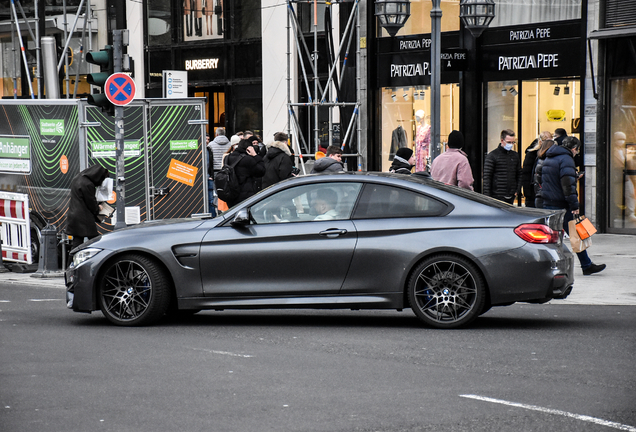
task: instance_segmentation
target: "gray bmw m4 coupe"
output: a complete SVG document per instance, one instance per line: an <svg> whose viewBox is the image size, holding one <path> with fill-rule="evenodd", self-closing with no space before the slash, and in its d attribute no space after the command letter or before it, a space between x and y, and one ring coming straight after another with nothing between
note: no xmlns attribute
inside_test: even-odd
<svg viewBox="0 0 636 432"><path fill-rule="evenodd" d="M297 177L275 184L216 217L204 217L147 222L95 238L74 250L72 262L65 274L68 308L85 313L100 310L111 323L123 326L149 325L169 315L195 313L202 310L283 308L342 309L411 309L424 324L438 328L463 327L491 308L519 302L540 303L567 297L573 285L573 255L564 244L562 226L564 211L515 207L467 190L442 184L424 176L381 173L343 173Z"/></svg>

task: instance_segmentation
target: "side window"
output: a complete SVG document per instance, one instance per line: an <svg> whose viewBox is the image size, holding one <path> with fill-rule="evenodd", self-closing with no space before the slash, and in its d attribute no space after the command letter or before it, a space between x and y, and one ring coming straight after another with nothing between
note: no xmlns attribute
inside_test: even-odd
<svg viewBox="0 0 636 432"><path fill-rule="evenodd" d="M436 216L443 214L447 210L447 205L431 197L408 190L391 186L375 184L367 184L364 189L353 219L378 218L413 217Z"/></svg>
<svg viewBox="0 0 636 432"><path fill-rule="evenodd" d="M250 208L251 217L257 224L282 223L303 221L336 220L349 219L362 185L360 183L342 182L338 183L334 182L298 186L281 191L261 201Z"/></svg>

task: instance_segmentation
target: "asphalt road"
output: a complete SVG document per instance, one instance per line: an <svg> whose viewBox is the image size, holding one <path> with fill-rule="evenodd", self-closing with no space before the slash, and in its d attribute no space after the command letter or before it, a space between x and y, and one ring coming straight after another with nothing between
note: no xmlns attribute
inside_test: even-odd
<svg viewBox="0 0 636 432"><path fill-rule="evenodd" d="M636 306L544 305L518 305L490 310L468 329L445 331L422 327L411 311L249 311L203 312L185 320L144 328L120 328L110 325L98 312L91 315L73 313L64 307L64 289L0 283L0 431L334 431L636 431Z"/></svg>

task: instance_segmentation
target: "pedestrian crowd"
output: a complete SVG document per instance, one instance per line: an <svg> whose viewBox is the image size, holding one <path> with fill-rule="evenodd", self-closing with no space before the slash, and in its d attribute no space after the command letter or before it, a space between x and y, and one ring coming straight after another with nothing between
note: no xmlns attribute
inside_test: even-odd
<svg viewBox="0 0 636 432"><path fill-rule="evenodd" d="M517 142L515 131L508 129L501 131L497 147L485 156L483 172L483 194L512 205L523 200L526 207L566 210L563 225L565 231L569 233L568 222L579 216L579 204L577 192L578 180L583 176L576 170L581 164L577 158L581 144L575 136L568 136L564 129L559 128L553 133L544 131L526 148L522 165L520 155L515 149ZM268 143L264 144L262 138L251 131L239 132L227 139L225 128L220 127L215 130L215 138L207 143L209 163L209 191L210 209L212 213L225 210L252 196L262 189L296 175L299 171L295 166L295 155L286 133L278 131ZM465 143L463 133L454 129L449 135L445 151L415 174L429 176L434 180L469 190L474 190L474 177L467 155L463 150ZM345 170L342 148L331 144L317 152L311 173L341 172ZM214 183L215 174L228 165L232 165L241 190L236 197L225 202L217 198ZM404 146L396 149L389 171L396 174L411 175L418 162L413 149ZM576 254L585 276L604 270L605 264L595 265L584 250ZM327 215L329 210L329 199L324 199L321 203Z"/></svg>

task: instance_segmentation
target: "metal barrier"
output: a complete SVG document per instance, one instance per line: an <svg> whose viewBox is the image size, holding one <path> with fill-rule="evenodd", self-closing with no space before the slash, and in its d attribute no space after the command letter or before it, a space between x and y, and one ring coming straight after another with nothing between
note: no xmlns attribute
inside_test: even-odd
<svg viewBox="0 0 636 432"><path fill-rule="evenodd" d="M28 195L8 192L0 192L0 222L2 225L1 233L2 245L2 257L4 261L11 261L19 263L32 264L31 236L29 210Z"/></svg>

